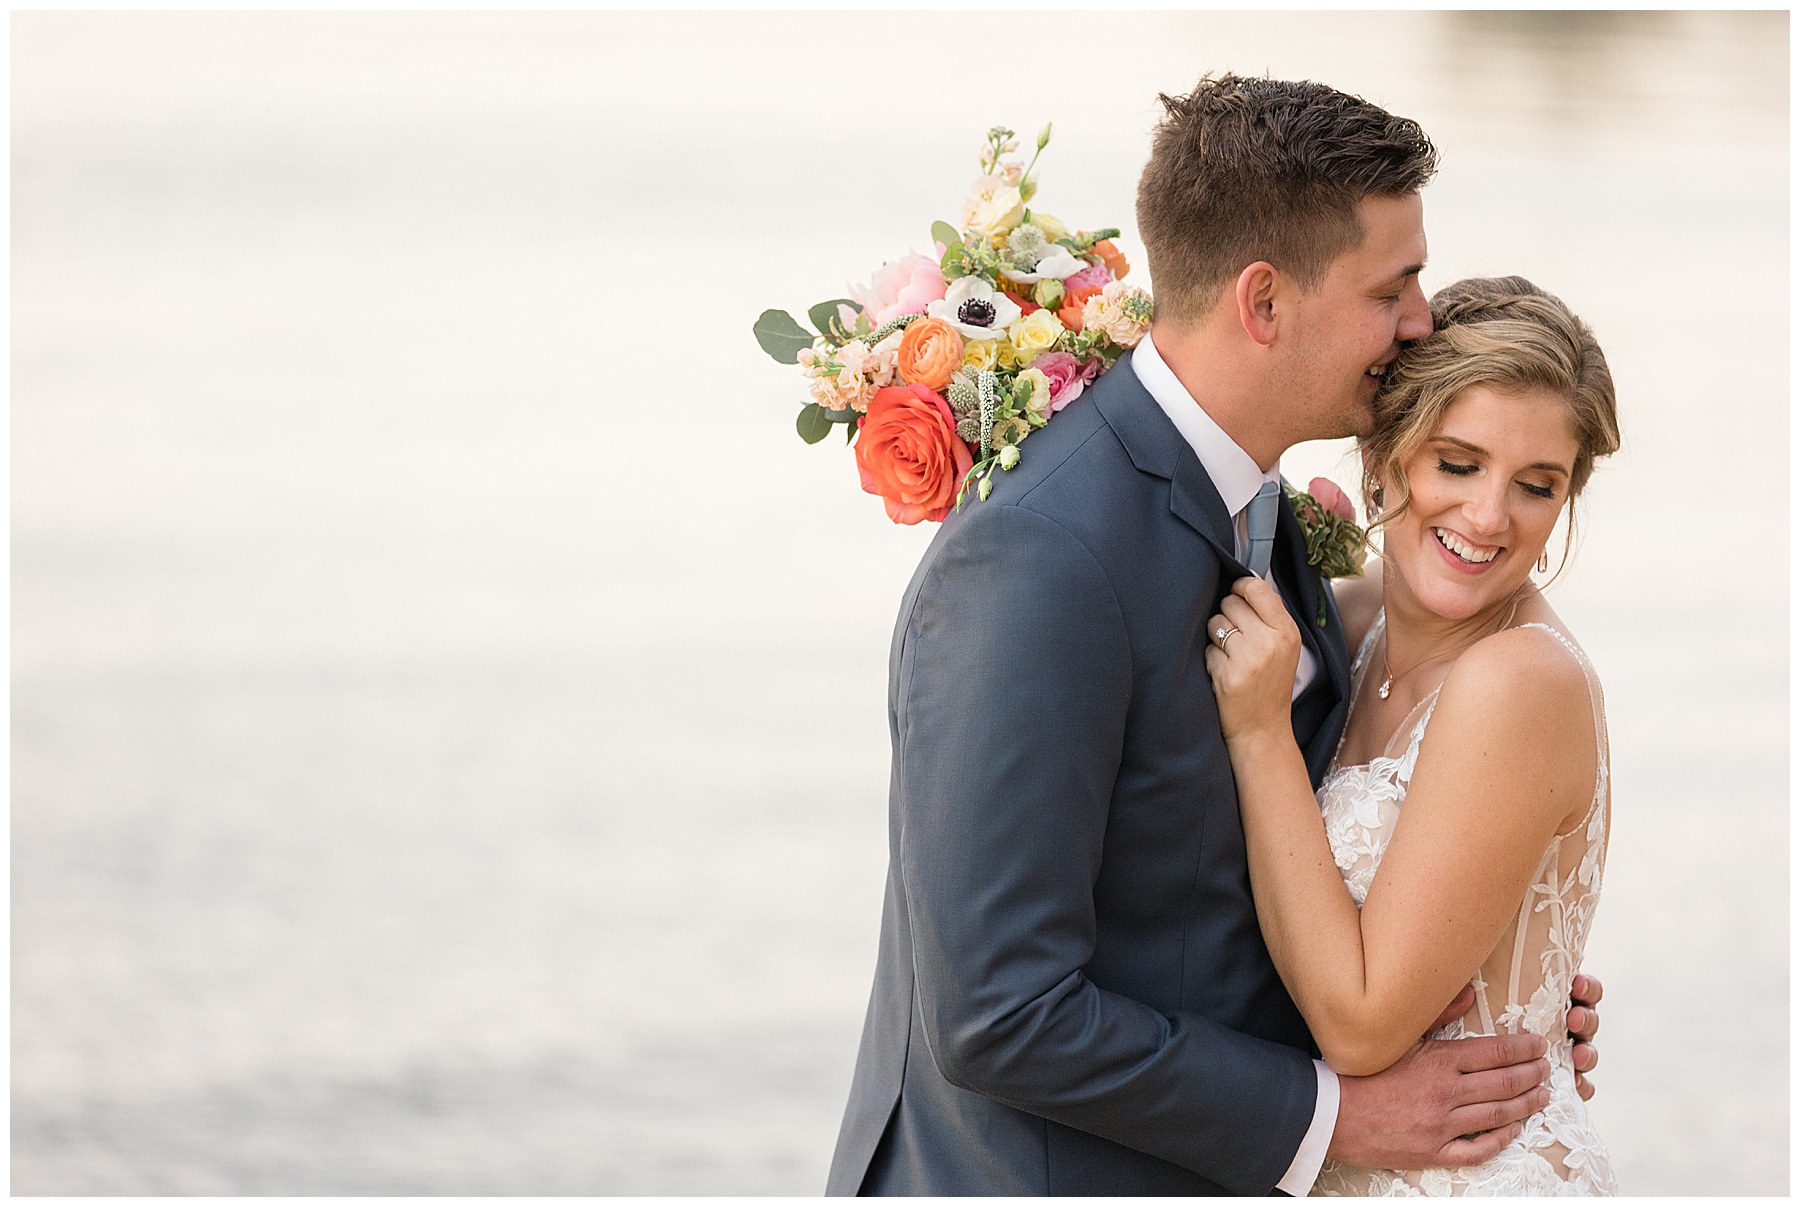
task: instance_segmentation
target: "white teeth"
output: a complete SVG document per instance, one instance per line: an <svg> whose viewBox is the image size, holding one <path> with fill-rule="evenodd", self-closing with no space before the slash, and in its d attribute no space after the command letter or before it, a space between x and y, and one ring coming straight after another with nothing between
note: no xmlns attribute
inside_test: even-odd
<svg viewBox="0 0 1800 1207"><path fill-rule="evenodd" d="M1500 546L1482 550L1463 542L1452 533L1441 528L1433 528L1432 531L1439 541L1464 561L1474 564L1483 564L1492 561L1500 551Z"/></svg>

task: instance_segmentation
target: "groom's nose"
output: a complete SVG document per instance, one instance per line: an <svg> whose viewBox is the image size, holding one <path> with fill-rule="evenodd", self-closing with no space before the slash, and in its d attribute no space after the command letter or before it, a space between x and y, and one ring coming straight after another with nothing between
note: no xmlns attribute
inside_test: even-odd
<svg viewBox="0 0 1800 1207"><path fill-rule="evenodd" d="M1428 302L1419 284L1418 278L1414 276L1409 281L1400 300L1400 314L1395 337L1401 341L1412 341L1424 338L1432 332L1432 321Z"/></svg>

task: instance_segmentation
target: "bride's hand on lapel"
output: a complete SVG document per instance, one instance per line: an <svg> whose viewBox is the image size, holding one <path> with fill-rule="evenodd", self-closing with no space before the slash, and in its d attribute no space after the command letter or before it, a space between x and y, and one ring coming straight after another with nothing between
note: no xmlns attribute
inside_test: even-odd
<svg viewBox="0 0 1800 1207"><path fill-rule="evenodd" d="M1292 738L1291 715L1292 690L1302 646L1301 634L1275 590L1266 582L1253 576L1239 579L1208 623L1209 648L1205 659L1218 703L1223 736L1230 743L1259 736Z"/></svg>

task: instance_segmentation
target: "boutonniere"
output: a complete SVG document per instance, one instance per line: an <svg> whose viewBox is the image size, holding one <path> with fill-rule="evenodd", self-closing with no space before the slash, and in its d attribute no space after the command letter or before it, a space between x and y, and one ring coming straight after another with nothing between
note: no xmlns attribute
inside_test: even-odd
<svg viewBox="0 0 1800 1207"><path fill-rule="evenodd" d="M1361 577L1367 554L1366 533L1355 523L1353 506L1347 495L1329 479L1318 477L1311 481L1306 492L1287 487L1288 497L1305 538L1308 564L1317 567L1322 579ZM1321 590L1316 622L1321 628L1327 624L1327 593Z"/></svg>

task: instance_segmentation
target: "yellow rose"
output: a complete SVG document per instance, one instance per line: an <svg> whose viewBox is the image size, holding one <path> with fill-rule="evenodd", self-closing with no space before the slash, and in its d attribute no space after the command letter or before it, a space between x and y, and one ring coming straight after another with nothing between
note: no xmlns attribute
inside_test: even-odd
<svg viewBox="0 0 1800 1207"><path fill-rule="evenodd" d="M1069 229L1056 218L1035 210L1031 213L1031 222L1042 229L1048 242L1055 243L1069 235Z"/></svg>
<svg viewBox="0 0 1800 1207"><path fill-rule="evenodd" d="M1047 377L1041 370L1034 368L1027 368L1020 373L1017 380L1028 383L1031 389L1031 396L1022 404L1027 413L1043 418L1048 418L1050 402L1050 385Z"/></svg>
<svg viewBox="0 0 1800 1207"><path fill-rule="evenodd" d="M1017 444L1030 434L1031 428L1028 422L1022 417L1015 416L996 420L991 437L991 449L997 451L1007 446Z"/></svg>
<svg viewBox="0 0 1800 1207"><path fill-rule="evenodd" d="M1000 341L989 338L989 340L966 340L964 344L962 366L966 368L978 371L995 369Z"/></svg>
<svg viewBox="0 0 1800 1207"><path fill-rule="evenodd" d="M1014 322L1007 330L1008 339L1020 366L1029 366L1043 352L1051 350L1065 329L1054 313L1047 309L1040 309Z"/></svg>
<svg viewBox="0 0 1800 1207"><path fill-rule="evenodd" d="M1023 214L1024 204L1018 188L1005 185L996 177L989 176L978 179L963 207L963 228L976 230L990 238L998 234L1002 235L1017 225Z"/></svg>

